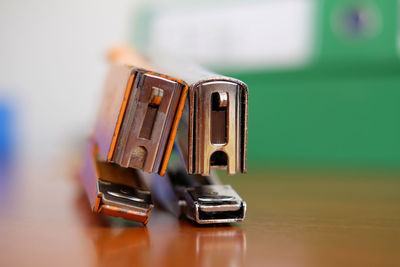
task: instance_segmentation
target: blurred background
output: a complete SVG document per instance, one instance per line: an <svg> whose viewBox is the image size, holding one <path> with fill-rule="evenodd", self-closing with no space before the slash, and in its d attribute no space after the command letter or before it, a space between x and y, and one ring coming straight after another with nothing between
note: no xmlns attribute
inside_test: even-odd
<svg viewBox="0 0 400 267"><path fill-rule="evenodd" d="M210 0L194 1L116 0L112 1L0 0L0 266L109 266L113 264L171 266L197 262L199 266L256 266L399 266L400 228L400 38L400 0L256 0L244 1ZM196 227L191 223L156 209L146 227L91 213L86 196L76 178L86 138L91 134L108 68L107 53L112 46L125 43L132 45L145 54L161 51L179 53L217 72L243 80L249 87L248 174L229 177L221 171L222 181L231 184L248 204L247 219L241 224L223 227Z"/></svg>
<svg viewBox="0 0 400 267"><path fill-rule="evenodd" d="M81 149L85 139L90 133L107 71L106 53L114 44L129 43L146 53L156 50L177 51L218 72L243 80L250 87L249 135L248 158L249 168L288 168L364 170L397 170L400 166L400 106L398 102L400 98L400 0L306 0L222 1L42 1L2 0L0 4L0 155L1 163L14 157L28 161L62 158L74 151Z"/></svg>

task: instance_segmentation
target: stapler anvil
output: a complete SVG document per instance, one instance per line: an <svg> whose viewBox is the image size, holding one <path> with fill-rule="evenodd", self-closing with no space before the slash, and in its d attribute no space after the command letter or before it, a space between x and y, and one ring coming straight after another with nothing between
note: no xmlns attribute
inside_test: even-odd
<svg viewBox="0 0 400 267"><path fill-rule="evenodd" d="M183 216L193 221L198 224L215 224L241 222L244 220L246 211L246 204L231 186L226 184L222 184L215 171L211 171L210 175L204 176L197 174L188 174L185 168L185 165L176 145L172 155L173 157L170 163L165 178L155 174L149 174L151 182L150 186L155 200L159 204L177 216Z"/></svg>
<svg viewBox="0 0 400 267"><path fill-rule="evenodd" d="M112 163L108 163L100 159L97 146L92 140L88 140L84 155L84 166L81 175L80 175L93 212L100 213L117 217L122 217L129 220L140 222L146 225L153 205L150 192L146 185L141 178L137 170L129 168L124 168Z"/></svg>

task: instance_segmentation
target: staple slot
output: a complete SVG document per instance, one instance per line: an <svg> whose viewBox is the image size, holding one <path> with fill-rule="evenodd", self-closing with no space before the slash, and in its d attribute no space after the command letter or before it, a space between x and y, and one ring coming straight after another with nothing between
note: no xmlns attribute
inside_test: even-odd
<svg viewBox="0 0 400 267"><path fill-rule="evenodd" d="M227 143L227 108L228 106L227 93L216 92L211 95L211 143L214 145L223 145Z"/></svg>
<svg viewBox="0 0 400 267"><path fill-rule="evenodd" d="M158 106L153 106L149 105L147 108L146 112L141 129L139 135L140 138L143 138L149 140L151 139L151 136L155 121L158 110Z"/></svg>

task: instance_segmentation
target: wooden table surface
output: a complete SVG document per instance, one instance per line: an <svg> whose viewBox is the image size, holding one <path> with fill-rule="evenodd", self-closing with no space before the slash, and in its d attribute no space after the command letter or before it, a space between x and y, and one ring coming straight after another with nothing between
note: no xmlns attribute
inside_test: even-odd
<svg viewBox="0 0 400 267"><path fill-rule="evenodd" d="M109 266L113 264L125 266L347 266L400 266L400 179L398 175L327 174L322 172L305 175L294 172L278 173L250 170L249 174L223 178L225 182L230 183L246 201L249 207L245 223L219 227L199 227L186 220L180 220L163 211L154 210L147 227L117 219L91 213L86 199L75 176L76 168L68 160L63 163L29 163L1 179L0 237L0 266Z"/></svg>

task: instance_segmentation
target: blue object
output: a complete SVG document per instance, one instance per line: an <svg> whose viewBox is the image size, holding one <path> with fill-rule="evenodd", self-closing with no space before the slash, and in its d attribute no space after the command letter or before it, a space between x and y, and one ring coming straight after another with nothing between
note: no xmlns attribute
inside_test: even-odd
<svg viewBox="0 0 400 267"><path fill-rule="evenodd" d="M14 133L14 115L11 103L7 101L0 99L0 179L3 180L8 176L7 173L9 173L14 155L15 150Z"/></svg>

